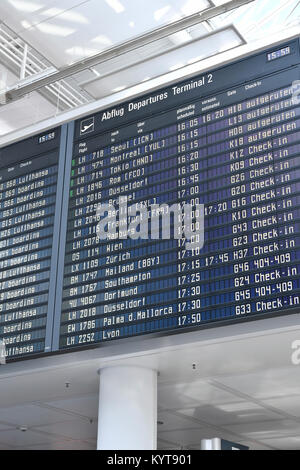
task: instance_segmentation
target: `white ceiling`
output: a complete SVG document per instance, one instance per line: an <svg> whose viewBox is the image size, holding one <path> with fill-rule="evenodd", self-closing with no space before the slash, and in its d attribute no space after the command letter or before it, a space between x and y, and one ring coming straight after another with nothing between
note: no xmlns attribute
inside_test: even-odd
<svg viewBox="0 0 300 470"><path fill-rule="evenodd" d="M254 4L248 4L234 11L212 19L212 24L216 27L222 27L233 23L243 35L247 42L256 41L267 36L271 37L286 29L289 29L300 24L300 5L299 0L256 0Z"/></svg>
<svg viewBox="0 0 300 470"><path fill-rule="evenodd" d="M31 94L31 96L26 96L20 100L0 107L0 136L11 132L19 128L23 128L26 123L34 124L39 122L56 113L57 107L52 104L42 96L36 92ZM0 90L1 88L1 81L6 83L8 85L15 83L17 77L9 70L4 66L0 64L0 74L1 78L0 83Z"/></svg>
<svg viewBox="0 0 300 470"><path fill-rule="evenodd" d="M11 57L13 45L19 45L13 52L19 56L27 42L31 55L37 55L44 64L43 70L51 65L57 68L64 67L160 26L177 20L213 5L210 0L174 0L169 4L162 0L83 0L0 0L0 18L4 25L10 29L11 36L18 39L7 42L7 35L2 40L0 27L0 46L3 45L4 55L0 57L7 72L0 74L0 90L17 83L19 78L16 71L12 70L12 64L5 52ZM89 94L89 86L86 91L80 83L95 79L107 71L107 66L88 70L67 81L67 87L75 88L75 95L82 92L78 105L83 104L88 100L92 101L122 88L129 87L146 79L153 78L153 70L159 75L178 65L178 57L168 57L168 66L166 70L166 56L152 64L144 64L137 74L129 70L130 58L124 57L126 68L115 79L107 78L103 87L103 80L93 83L93 92ZM12 105L8 104L0 108L3 117L0 123L0 136L44 120L48 117L56 116L60 111L59 106L61 102L53 100L49 105L39 93L28 94L26 103L21 101ZM153 53L164 52L167 42L170 49L208 33L211 29L206 25L200 25L191 29L190 34L186 31L174 34L165 40L152 45L142 53L134 54L134 59L147 60ZM125 65L118 62L111 64L110 71ZM195 57L195 53L192 49L189 56L185 49L186 61ZM236 46L236 39L229 38L228 48ZM216 38L216 43L213 53L218 52L220 38ZM26 78L30 72L27 67ZM65 97L62 89L62 93L61 98ZM15 116L20 116L16 121Z"/></svg>
<svg viewBox="0 0 300 470"><path fill-rule="evenodd" d="M99 72L99 78L91 77L91 72L87 82L83 81L81 85L83 89L96 99L111 95L116 92L134 85L137 83L147 81L163 74L167 74L171 71L179 69L188 65L218 54L221 50L223 51L237 47L242 44L242 40L236 32L236 31L229 27L225 30L217 31L208 35L208 31L204 28L200 31L198 26L197 29L196 39L186 44L178 44L174 49L174 42L170 37L142 49L139 57L138 51L128 54L123 58L111 61L107 64L99 65L93 69ZM127 56L131 56L133 66L130 66L130 57ZM120 72L120 68L125 66L126 62L126 68ZM149 58L154 57L150 60L145 60L145 56ZM162 53L163 48L167 51ZM142 61L136 65L138 60Z"/></svg>
<svg viewBox="0 0 300 470"><path fill-rule="evenodd" d="M69 65L154 29L162 25L171 23L213 5L222 5L230 0L154 0L150 2L146 0L0 0L0 19L6 25L23 41L29 44L47 63L59 68ZM254 0L250 4L178 33L151 45L150 50L144 49L137 53L135 58L144 62L137 67L125 68L115 74L111 74L119 65L115 63L101 65L79 74L68 81L69 86L75 86L76 93L82 91L82 103L94 101L144 81L151 86L156 76L161 75L163 84L163 74L170 75L170 71L183 66L182 73L188 73L189 63L198 58L198 71L205 57L229 50L241 44L237 37L224 34L209 39L210 47L208 52L205 43L191 43L206 34L233 24L249 44L265 38L267 30L269 43L278 40L279 34L288 36L293 28L300 31L300 9L297 0ZM29 96L25 106L23 102L11 107L5 104L0 129L0 135L5 135L18 129L22 129L53 116L57 117L61 112L55 102L49 107L40 94L33 93ZM12 83L2 73L0 81L3 87ZM178 47L177 51L165 54L170 47ZM161 54L160 58L150 59L155 52ZM198 49L206 50L206 54L198 54ZM124 57L126 63L130 67L130 58ZM119 68L124 66L120 57ZM31 109L26 114L23 108ZM20 77L14 76L13 83ZM15 120L16 115L21 117ZM105 76L109 70L110 75Z"/></svg>
<svg viewBox="0 0 300 470"><path fill-rule="evenodd" d="M243 324L174 337L152 340L138 340L120 347L115 345L85 353L74 353L69 355L1 366L0 371L0 449L96 449L99 378L97 372L99 367L114 365L135 365L155 368L158 372L158 448L163 449L200 449L200 439L218 437L246 445L253 449L287 449L300 450L300 377L298 366L292 364L292 343L300 337L299 314L289 317ZM19 426L28 426L27 433L19 430ZM195 371L191 364L196 364Z"/></svg>
<svg viewBox="0 0 300 470"><path fill-rule="evenodd" d="M1 0L0 15L3 21L24 39L34 46L57 67L64 66L87 56L96 54L113 45L124 41L166 23L174 21L208 7L210 3L208 0L173 0L169 3L161 0L99 0Z"/></svg>

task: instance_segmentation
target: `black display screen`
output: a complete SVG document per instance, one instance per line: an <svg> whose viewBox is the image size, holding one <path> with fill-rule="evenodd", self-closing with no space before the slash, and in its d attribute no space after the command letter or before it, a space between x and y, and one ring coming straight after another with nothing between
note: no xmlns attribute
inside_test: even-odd
<svg viewBox="0 0 300 470"><path fill-rule="evenodd" d="M0 150L0 339L4 344L7 361L104 345L111 340L154 334L164 335L196 330L200 328L300 312L300 107L295 86L300 74L299 40L258 54L136 98ZM158 205L167 217L171 236L164 236L161 226L157 238L149 232L141 237L141 226L127 208L144 210L142 218L155 214ZM174 237L180 219L170 209L192 207L189 220L203 237L202 244L190 248L187 236ZM99 236L99 222L109 214L106 240ZM99 215L99 209L105 204L116 209ZM153 228L149 217L145 228Z"/></svg>
<svg viewBox="0 0 300 470"><path fill-rule="evenodd" d="M300 107L294 103L292 82L297 72L284 70L270 76L194 100L174 107L174 100L183 96L209 93L221 79L222 72L209 73L182 86L178 85L81 121L77 124L78 140L74 145L71 173L59 348L69 348L148 333L177 331L209 324L271 314L300 308L300 240L299 233L300 211ZM97 236L96 206L109 202L116 205L119 197L126 197L130 204L142 203L148 207L152 204L203 204L205 208L205 243L202 249L188 250L183 240L122 239L100 240ZM160 111L138 119L138 113L145 114L147 107L160 107ZM137 118L135 122L128 122L132 111Z"/></svg>
<svg viewBox="0 0 300 470"><path fill-rule="evenodd" d="M45 139L44 135L31 138L21 143L14 144L0 151L0 339L5 346L7 359L50 351L52 346L47 341L47 325L51 315L49 311L49 290L56 202L58 168L59 160L60 129L56 129L51 132L51 139Z"/></svg>

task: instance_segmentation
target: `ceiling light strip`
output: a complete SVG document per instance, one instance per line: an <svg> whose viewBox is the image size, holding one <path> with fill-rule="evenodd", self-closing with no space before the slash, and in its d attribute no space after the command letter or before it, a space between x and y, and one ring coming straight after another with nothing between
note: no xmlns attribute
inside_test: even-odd
<svg viewBox="0 0 300 470"><path fill-rule="evenodd" d="M166 54L169 54L176 51L181 51L186 49L198 43L199 45L199 50L201 47L201 42L211 38L213 41L214 37L218 37L222 33L226 33L230 31L236 34L236 39L241 42L233 47L238 47L245 44L244 38L240 34L233 24L222 28L217 29L198 38L192 40L188 43L183 44L179 46L173 46L167 49L161 50L159 52L142 57L138 60L132 62L119 68L115 68L107 72L101 74L101 75L81 84L84 88L86 85L90 85L94 83L101 82L101 80L106 79L119 73L128 70L129 67L133 67L141 65L151 60L153 60ZM190 65L185 63L174 66L174 70ZM207 58L208 56L204 55L191 63L194 63ZM161 75L164 75L169 72L164 71L164 72L157 75L151 77L151 79L155 78ZM220 53L218 50L215 54L210 54L210 56L216 55ZM233 48L231 45L227 50ZM129 85L130 88L133 85Z"/></svg>
<svg viewBox="0 0 300 470"><path fill-rule="evenodd" d="M120 56L125 53L135 50L150 43L171 35L182 30L195 25L231 10L235 9L243 5L253 2L255 0L232 0L225 4L205 10L204 11L179 20L175 22L159 28L130 40L108 50L79 62L53 73L49 77L43 78L31 84L26 85L17 89L10 90L7 94L7 100L15 100L31 92L39 89L51 83L56 82L71 76L81 71Z"/></svg>

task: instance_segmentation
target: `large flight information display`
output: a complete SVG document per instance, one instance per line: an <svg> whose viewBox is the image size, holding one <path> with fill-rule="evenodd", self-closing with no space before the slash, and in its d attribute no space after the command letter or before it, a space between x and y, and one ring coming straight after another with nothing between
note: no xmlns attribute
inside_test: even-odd
<svg viewBox="0 0 300 470"><path fill-rule="evenodd" d="M57 184L59 163L60 129L56 129L43 135L31 138L23 142L14 144L0 151L0 338L5 347L7 359L51 351L51 336L46 329L52 328L49 298L50 276L55 219Z"/></svg>
<svg viewBox="0 0 300 470"><path fill-rule="evenodd" d="M224 87L220 93L212 93L224 79L225 86L229 70L209 73L91 117L77 123L77 138L72 157L60 337L60 348L69 348L154 332L181 330L220 321L245 318L298 308L300 303L300 242L299 231L300 209L300 107L295 103L293 81L298 78L298 68L286 70L249 82L243 80L252 64L245 61L240 66L241 85ZM109 203L116 206L121 197L133 204L142 204L148 207L154 204L205 204L205 242L203 248L188 250L184 240L109 239L105 241L97 238L97 204ZM296 47L290 46L260 56L265 68L295 55ZM190 96L194 99L187 103L180 102ZM124 221L119 209L119 225ZM230 80L240 80L233 73Z"/></svg>
<svg viewBox="0 0 300 470"><path fill-rule="evenodd" d="M300 40L293 41L147 94L0 150L0 340L4 343L8 360L100 346L114 340L152 334L164 335L197 330L201 328L288 314L300 312L300 70ZM191 219L194 229L200 229L197 213L202 207L204 243L191 247L186 236L154 237L141 231L143 216L130 215L129 206L136 209L135 214L153 215L153 207L160 206L160 215L169 216L170 232L177 229L177 221L170 208L183 207L188 204L193 208ZM99 236L99 223L104 217L98 211L103 206L113 208L107 219L107 238Z"/></svg>

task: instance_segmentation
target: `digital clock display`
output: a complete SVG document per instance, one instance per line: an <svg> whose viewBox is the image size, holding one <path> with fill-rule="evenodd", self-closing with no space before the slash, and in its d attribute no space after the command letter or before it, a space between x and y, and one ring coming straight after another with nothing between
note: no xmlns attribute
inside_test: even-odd
<svg viewBox="0 0 300 470"><path fill-rule="evenodd" d="M269 62L285 57L291 54L291 47L289 46L286 47L267 54L268 63Z"/></svg>

